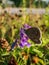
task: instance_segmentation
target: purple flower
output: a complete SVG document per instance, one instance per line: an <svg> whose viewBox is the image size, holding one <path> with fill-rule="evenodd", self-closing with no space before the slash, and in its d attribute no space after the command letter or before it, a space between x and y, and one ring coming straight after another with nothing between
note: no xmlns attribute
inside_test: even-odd
<svg viewBox="0 0 49 65"><path fill-rule="evenodd" d="M25 33L24 30L25 29L31 28L31 26L30 26L26 24L25 23L24 28L21 28L20 31L20 44L19 45L22 49L25 45L26 46L29 48L31 45L28 41L29 38L28 37ZM10 50L13 50L16 45L17 47L17 44L18 40L16 39L14 43L13 41L13 43Z"/></svg>
<svg viewBox="0 0 49 65"><path fill-rule="evenodd" d="M20 30L20 38L22 38L24 34L24 31L22 27Z"/></svg>
<svg viewBox="0 0 49 65"><path fill-rule="evenodd" d="M25 33L23 28L21 28L20 31L20 39L23 39L21 38L28 40L28 37Z"/></svg>
<svg viewBox="0 0 49 65"><path fill-rule="evenodd" d="M24 26L24 29L28 29L32 27L27 24L22 25Z"/></svg>
<svg viewBox="0 0 49 65"><path fill-rule="evenodd" d="M24 47L25 46L30 47L31 45L32 44L28 43L28 39L29 39L27 35L25 34L24 29L27 29L32 27L26 24L24 24L24 28L21 28L20 31L20 45L19 43L20 47Z"/></svg>
<svg viewBox="0 0 49 65"><path fill-rule="evenodd" d="M22 41L21 39L20 43L21 41L20 46L22 48L25 46L29 47L28 48L32 45L31 44L25 41Z"/></svg>
<svg viewBox="0 0 49 65"><path fill-rule="evenodd" d="M30 42L29 44L28 42L26 46L29 48L31 46Z"/></svg>

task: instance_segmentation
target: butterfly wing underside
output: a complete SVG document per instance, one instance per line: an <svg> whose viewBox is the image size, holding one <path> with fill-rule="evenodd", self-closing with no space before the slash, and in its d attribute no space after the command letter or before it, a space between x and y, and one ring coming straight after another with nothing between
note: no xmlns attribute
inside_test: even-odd
<svg viewBox="0 0 49 65"><path fill-rule="evenodd" d="M30 28L26 30L25 31L26 35L34 42L38 44L41 43L40 39L41 35L40 31L37 27L34 27Z"/></svg>

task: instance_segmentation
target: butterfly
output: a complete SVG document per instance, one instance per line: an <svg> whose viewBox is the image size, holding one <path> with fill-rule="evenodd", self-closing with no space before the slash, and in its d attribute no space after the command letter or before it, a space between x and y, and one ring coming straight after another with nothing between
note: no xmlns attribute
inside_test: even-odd
<svg viewBox="0 0 49 65"><path fill-rule="evenodd" d="M29 38L30 39L34 42L38 44L41 43L41 33L39 29L40 28L35 27L31 27L31 28L25 30L24 28L25 33Z"/></svg>

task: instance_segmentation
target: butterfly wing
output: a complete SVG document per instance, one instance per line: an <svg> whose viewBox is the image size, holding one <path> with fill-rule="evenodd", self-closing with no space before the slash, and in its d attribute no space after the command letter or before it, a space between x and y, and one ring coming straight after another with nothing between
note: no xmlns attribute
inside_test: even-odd
<svg viewBox="0 0 49 65"><path fill-rule="evenodd" d="M40 36L40 31L37 27L34 27L30 28L26 30L25 31L25 32L30 39L36 43L40 43L40 39L39 41L41 34Z"/></svg>

